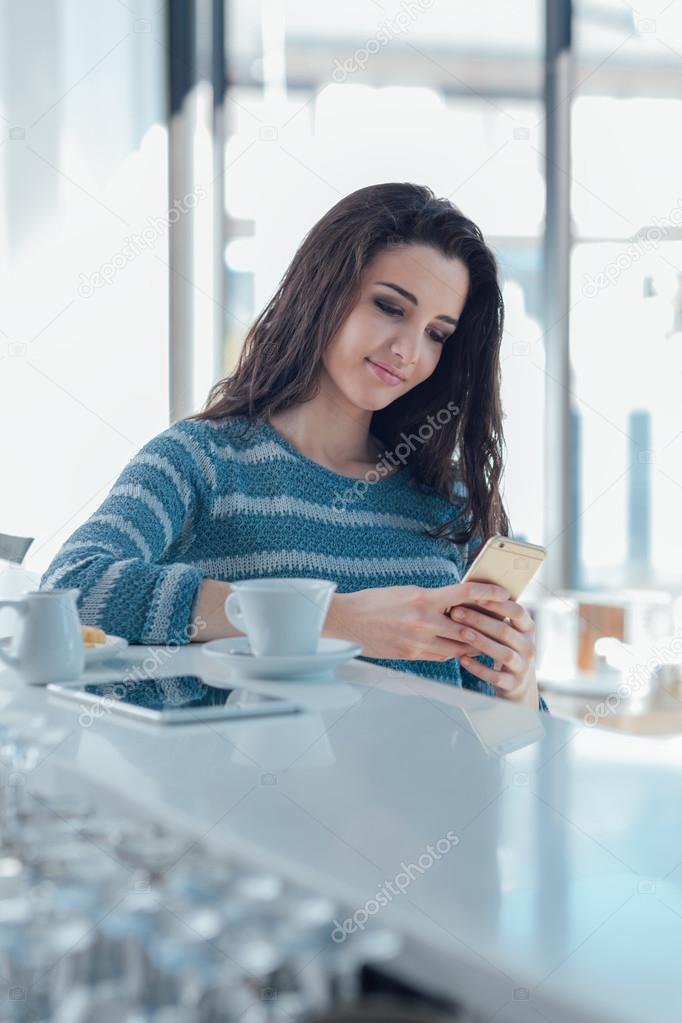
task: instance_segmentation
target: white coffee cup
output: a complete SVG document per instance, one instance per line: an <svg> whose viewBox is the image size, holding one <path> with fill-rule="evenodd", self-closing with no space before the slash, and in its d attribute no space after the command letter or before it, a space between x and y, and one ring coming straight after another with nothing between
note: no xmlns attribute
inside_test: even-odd
<svg viewBox="0 0 682 1023"><path fill-rule="evenodd" d="M16 599L0 601L0 607L12 608L20 617L17 631L12 641L12 653L0 646L0 660L17 672L25 682L32 684L44 684L50 682L77 680L82 674L85 664L85 651L82 629L77 609L77 598L80 589L65 589L50 591L31 591Z"/></svg>
<svg viewBox="0 0 682 1023"><path fill-rule="evenodd" d="M329 580L297 578L261 578L231 583L233 591L225 601L225 612L228 619L236 628L247 634L252 652L257 656L268 655L306 655L316 653L330 601L337 584Z"/></svg>

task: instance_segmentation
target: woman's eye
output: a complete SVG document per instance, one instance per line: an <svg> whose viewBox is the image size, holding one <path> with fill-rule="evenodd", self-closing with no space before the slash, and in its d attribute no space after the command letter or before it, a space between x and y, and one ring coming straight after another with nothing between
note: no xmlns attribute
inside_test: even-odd
<svg viewBox="0 0 682 1023"><path fill-rule="evenodd" d="M402 315L402 310L391 306L385 303L375 299L375 305L384 312L390 315ZM444 344L447 339L448 335L444 335L436 332L430 334L431 338L438 343Z"/></svg>
<svg viewBox="0 0 682 1023"><path fill-rule="evenodd" d="M402 315L402 310L388 305L375 299L375 305L383 311L391 315L395 315L397 314Z"/></svg>

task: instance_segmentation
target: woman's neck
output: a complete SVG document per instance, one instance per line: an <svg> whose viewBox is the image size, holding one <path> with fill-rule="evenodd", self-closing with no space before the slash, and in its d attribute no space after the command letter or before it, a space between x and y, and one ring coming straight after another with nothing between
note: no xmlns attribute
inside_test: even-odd
<svg viewBox="0 0 682 1023"><path fill-rule="evenodd" d="M368 431L372 413L362 414L364 418L354 416L342 419L330 409L313 408L313 401L274 413L267 419L272 427L307 457L343 475L349 475L374 467L384 451L380 441Z"/></svg>

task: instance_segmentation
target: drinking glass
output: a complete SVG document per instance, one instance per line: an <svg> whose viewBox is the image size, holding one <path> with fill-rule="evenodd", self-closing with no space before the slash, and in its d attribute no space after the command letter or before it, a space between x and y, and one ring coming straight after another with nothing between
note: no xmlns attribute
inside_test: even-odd
<svg viewBox="0 0 682 1023"><path fill-rule="evenodd" d="M31 772L39 763L43 754L55 747L67 737L68 733L65 729L46 726L44 718L31 716L27 719L12 719L5 714L0 729L0 755L9 765L9 775L6 779L5 793L4 820L6 828L11 832L29 815L28 803L25 791L26 785L25 775Z"/></svg>

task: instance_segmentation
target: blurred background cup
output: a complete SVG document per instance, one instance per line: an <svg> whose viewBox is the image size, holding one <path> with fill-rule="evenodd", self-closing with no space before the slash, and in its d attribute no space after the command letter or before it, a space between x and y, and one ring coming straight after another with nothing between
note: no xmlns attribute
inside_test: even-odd
<svg viewBox="0 0 682 1023"><path fill-rule="evenodd" d="M536 630L536 670L538 678L550 678L560 681L573 679L578 669L579 626L578 619L578 603L576 599L567 594L563 596L548 596L540 599L534 609L534 618Z"/></svg>
<svg viewBox="0 0 682 1023"><path fill-rule="evenodd" d="M600 639L608 637L634 648L640 657L653 657L659 648L667 648L672 640L681 609L676 612L671 594L665 591L625 589L616 594L597 591L563 591L540 598L532 612L536 627L537 669L538 676L561 680L594 672L598 665L595 647ZM682 620L676 627L682 628Z"/></svg>
<svg viewBox="0 0 682 1023"><path fill-rule="evenodd" d="M316 653L330 601L337 584L329 580L292 578L262 578L232 583L232 590L225 603L225 612L228 619L235 627L247 634L252 651L256 656L271 655L308 655Z"/></svg>

